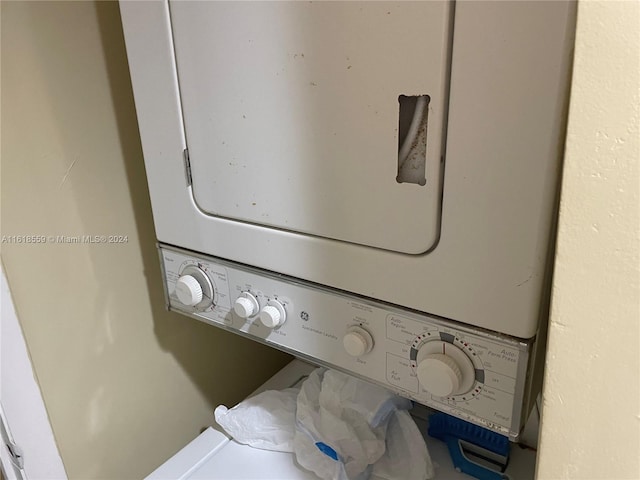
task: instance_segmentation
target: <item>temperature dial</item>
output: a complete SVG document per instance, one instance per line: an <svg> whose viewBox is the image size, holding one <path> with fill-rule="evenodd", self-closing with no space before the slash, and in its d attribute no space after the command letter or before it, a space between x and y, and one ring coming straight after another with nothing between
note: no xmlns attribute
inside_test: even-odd
<svg viewBox="0 0 640 480"><path fill-rule="evenodd" d="M268 301L266 306L261 309L260 316L260 321L266 326L270 328L276 328L280 326L285 323L286 319L286 311L283 305L278 301L273 299Z"/></svg>
<svg viewBox="0 0 640 480"><path fill-rule="evenodd" d="M440 397L445 397L464 394L473 388L475 377L475 369L471 360L460 348L450 343L442 341L429 341L421 346L418 352L416 360L417 365L416 372L419 381L422 387L433 395Z"/></svg>
<svg viewBox="0 0 640 480"><path fill-rule="evenodd" d="M214 288L209 278L203 269L198 266L193 265L189 265L182 270L176 283L174 292L178 301L182 306L201 311L205 310L212 305L215 292Z"/></svg>
<svg viewBox="0 0 640 480"><path fill-rule="evenodd" d="M242 292L240 297L236 300L233 307L234 311L239 317L244 319L252 317L258 312L259 308L259 304L257 300L254 295L249 292Z"/></svg>
<svg viewBox="0 0 640 480"><path fill-rule="evenodd" d="M369 332L360 327L353 327L347 332L343 338L343 346L348 354L354 357L359 357L371 351L373 347L373 339Z"/></svg>

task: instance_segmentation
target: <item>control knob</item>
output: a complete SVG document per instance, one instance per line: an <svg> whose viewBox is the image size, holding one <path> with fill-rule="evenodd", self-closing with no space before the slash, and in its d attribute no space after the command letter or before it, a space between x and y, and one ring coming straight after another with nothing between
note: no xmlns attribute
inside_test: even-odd
<svg viewBox="0 0 640 480"><path fill-rule="evenodd" d="M272 328L276 328L280 326L285 323L286 319L286 311L281 303L277 300L271 299L267 303L262 309L260 313L260 321L267 327Z"/></svg>
<svg viewBox="0 0 640 480"><path fill-rule="evenodd" d="M213 285L208 276L200 266L192 265L187 265L180 273L180 275L176 282L174 292L178 302L184 306L192 308L199 311L203 311L212 305L215 294Z"/></svg>
<svg viewBox="0 0 640 480"><path fill-rule="evenodd" d="M434 396L443 397L463 394L471 390L475 380L475 369L469 357L458 347L450 343L442 341L431 341L424 344L418 351L416 373L421 386Z"/></svg>
<svg viewBox="0 0 640 480"><path fill-rule="evenodd" d="M257 313L259 309L259 305L257 300L254 295L249 292L242 292L240 296L236 300L233 307L234 311L239 317L244 319L249 318L253 316Z"/></svg>
<svg viewBox="0 0 640 480"><path fill-rule="evenodd" d="M348 354L354 357L359 357L371 351L373 347L373 339L369 332L360 327L353 327L343 336L343 346Z"/></svg>
<svg viewBox="0 0 640 480"><path fill-rule="evenodd" d="M183 275L177 280L175 290L176 295L181 303L187 306L194 306L201 302L203 298L203 291L202 287L195 277L191 275Z"/></svg>

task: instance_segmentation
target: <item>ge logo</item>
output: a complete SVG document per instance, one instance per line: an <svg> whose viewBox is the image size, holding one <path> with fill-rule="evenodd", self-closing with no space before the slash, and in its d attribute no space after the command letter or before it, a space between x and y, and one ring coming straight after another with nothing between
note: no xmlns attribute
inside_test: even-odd
<svg viewBox="0 0 640 480"><path fill-rule="evenodd" d="M308 321L309 319L309 315L306 311L302 311L300 314L300 318L304 321Z"/></svg>

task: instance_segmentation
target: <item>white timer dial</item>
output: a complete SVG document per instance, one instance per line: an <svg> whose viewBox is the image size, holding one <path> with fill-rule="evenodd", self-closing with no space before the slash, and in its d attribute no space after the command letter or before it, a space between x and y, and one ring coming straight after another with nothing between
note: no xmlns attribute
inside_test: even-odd
<svg viewBox="0 0 640 480"><path fill-rule="evenodd" d="M462 373L454 360L446 355L437 353L433 353L426 356L424 360L418 364L417 373L420 382L431 394L441 397L452 395L459 390L462 380Z"/></svg>
<svg viewBox="0 0 640 480"><path fill-rule="evenodd" d="M189 264L182 269L175 285L174 295L171 296L177 299L178 304L189 311L204 311L212 306L215 298L215 290L213 285L207 274L202 266L198 265Z"/></svg>
<svg viewBox="0 0 640 480"><path fill-rule="evenodd" d="M443 397L463 394L472 389L475 379L475 369L469 357L458 347L450 343L442 341L431 341L424 344L418 351L416 373L421 386L434 396Z"/></svg>
<svg viewBox="0 0 640 480"><path fill-rule="evenodd" d="M181 303L187 306L194 306L201 302L203 298L203 290L198 280L191 275L182 275L176 282L175 292L178 299Z"/></svg>
<svg viewBox="0 0 640 480"><path fill-rule="evenodd" d="M343 346L348 354L354 357L359 357L369 352L373 347L373 338L365 329L358 327L353 327L347 332L343 338Z"/></svg>

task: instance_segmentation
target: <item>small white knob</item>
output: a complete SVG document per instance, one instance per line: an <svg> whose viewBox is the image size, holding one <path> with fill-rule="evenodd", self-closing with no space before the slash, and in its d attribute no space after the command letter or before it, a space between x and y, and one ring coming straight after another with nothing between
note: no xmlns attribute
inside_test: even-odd
<svg viewBox="0 0 640 480"><path fill-rule="evenodd" d="M450 357L441 353L433 353L426 356L417 366L417 376L422 386L432 394L439 397L445 397L457 392L460 388L462 380L462 373L456 362Z"/></svg>
<svg viewBox="0 0 640 480"><path fill-rule="evenodd" d="M284 323L284 319L279 309L272 305L267 305L261 310L260 317L260 321L266 326L270 328L274 328Z"/></svg>
<svg viewBox="0 0 640 480"><path fill-rule="evenodd" d="M365 330L356 326L344 335L343 340L343 346L348 354L354 357L359 357L371 351L373 344L373 340L370 334Z"/></svg>
<svg viewBox="0 0 640 480"><path fill-rule="evenodd" d="M239 317L244 319L248 318L252 316L256 313L256 310L254 302L248 298L244 297L239 297L234 304L234 311Z"/></svg>
<svg viewBox="0 0 640 480"><path fill-rule="evenodd" d="M203 298L203 292L202 287L198 281L192 275L182 275L176 283L175 292L180 302L187 306L194 306L201 302Z"/></svg>

